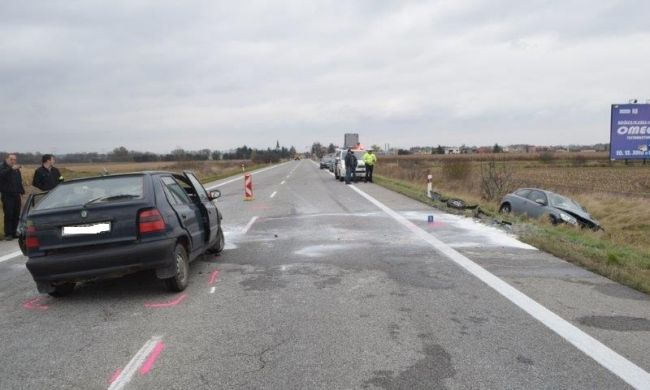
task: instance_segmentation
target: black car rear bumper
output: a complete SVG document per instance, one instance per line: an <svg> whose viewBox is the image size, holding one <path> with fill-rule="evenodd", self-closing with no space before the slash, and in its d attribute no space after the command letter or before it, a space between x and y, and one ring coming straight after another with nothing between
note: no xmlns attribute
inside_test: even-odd
<svg viewBox="0 0 650 390"><path fill-rule="evenodd" d="M173 251L176 242L173 238L148 242L139 242L127 245L105 247L100 249L90 248L81 252L48 255L48 256L29 258L26 264L36 283L51 282L77 281L123 275L141 270L162 268L174 265Z"/></svg>

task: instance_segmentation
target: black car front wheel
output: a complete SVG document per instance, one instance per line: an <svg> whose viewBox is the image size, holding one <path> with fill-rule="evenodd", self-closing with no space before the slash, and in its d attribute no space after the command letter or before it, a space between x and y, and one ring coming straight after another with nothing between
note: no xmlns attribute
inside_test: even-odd
<svg viewBox="0 0 650 390"><path fill-rule="evenodd" d="M170 291L177 292L183 291L187 287L189 279L189 262L186 250L179 242L176 246L173 253L176 267L176 275L165 280L165 284Z"/></svg>
<svg viewBox="0 0 650 390"><path fill-rule="evenodd" d="M502 204L499 210L500 213L505 214L510 214L512 210L511 211L511 207L509 203L506 203Z"/></svg>
<svg viewBox="0 0 650 390"><path fill-rule="evenodd" d="M220 226L217 235L217 241L211 249L211 252L218 254L222 252L224 250L225 246L225 239L223 231Z"/></svg>

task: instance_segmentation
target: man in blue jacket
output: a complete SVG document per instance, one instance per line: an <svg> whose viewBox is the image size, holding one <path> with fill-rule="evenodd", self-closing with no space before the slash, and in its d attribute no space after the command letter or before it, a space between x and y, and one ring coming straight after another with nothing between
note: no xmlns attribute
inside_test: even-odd
<svg viewBox="0 0 650 390"><path fill-rule="evenodd" d="M16 231L20 216L21 202L21 198L25 191L23 186L21 173L20 170L21 166L17 164L17 158L15 154L9 154L0 166L0 189L4 215L4 231L6 240L11 240L16 238Z"/></svg>

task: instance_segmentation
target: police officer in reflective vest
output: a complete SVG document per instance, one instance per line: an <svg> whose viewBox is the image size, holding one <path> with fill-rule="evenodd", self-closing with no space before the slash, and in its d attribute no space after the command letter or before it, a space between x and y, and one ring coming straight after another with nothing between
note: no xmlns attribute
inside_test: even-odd
<svg viewBox="0 0 650 390"><path fill-rule="evenodd" d="M365 181L368 182L373 182L373 175L374 165L376 164L377 160L376 156L373 152L372 150L368 150L363 156L363 160L365 164L366 173L365 174Z"/></svg>
<svg viewBox="0 0 650 390"><path fill-rule="evenodd" d="M35 170L32 185L42 191L49 191L55 187L61 182L63 181L63 177L58 169L54 167L55 159L53 155L47 154L42 156L42 166Z"/></svg>

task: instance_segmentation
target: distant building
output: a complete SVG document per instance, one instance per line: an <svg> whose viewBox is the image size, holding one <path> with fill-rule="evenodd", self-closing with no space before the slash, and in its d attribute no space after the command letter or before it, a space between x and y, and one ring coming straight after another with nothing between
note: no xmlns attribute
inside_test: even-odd
<svg viewBox="0 0 650 390"><path fill-rule="evenodd" d="M445 154L460 154L460 148L458 147L445 147L444 150L445 150Z"/></svg>
<svg viewBox="0 0 650 390"><path fill-rule="evenodd" d="M504 153L534 153L538 152L537 147L531 145L523 144L519 144L515 145L510 145L503 148Z"/></svg>

